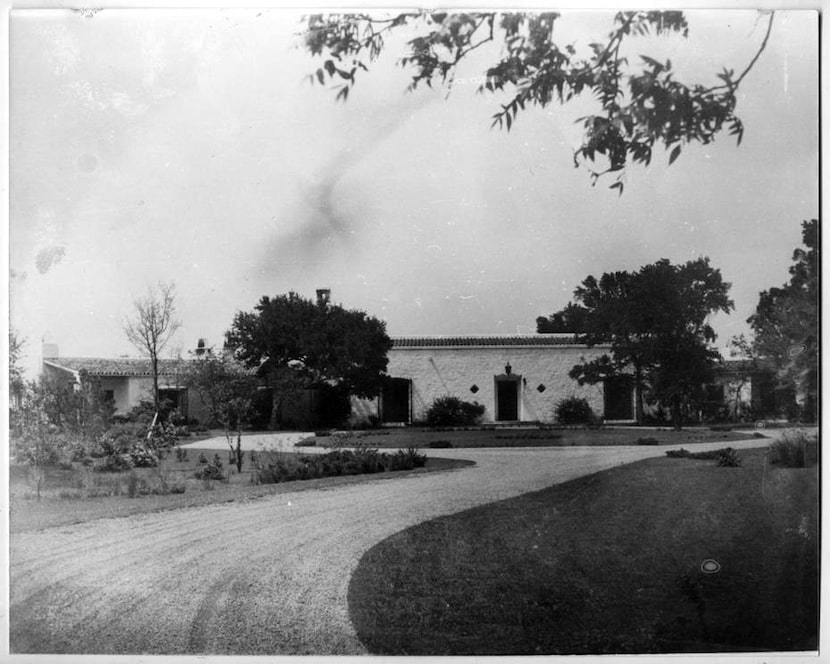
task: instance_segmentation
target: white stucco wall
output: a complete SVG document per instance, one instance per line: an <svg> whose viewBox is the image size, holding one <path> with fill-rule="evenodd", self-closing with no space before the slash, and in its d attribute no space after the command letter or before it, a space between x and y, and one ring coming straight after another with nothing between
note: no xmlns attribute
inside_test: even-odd
<svg viewBox="0 0 830 664"><path fill-rule="evenodd" d="M555 419L554 409L557 402L572 395L586 398L596 414L603 414L603 388L601 384L581 386L567 375L570 370L578 362L600 356L605 350L580 346L459 346L455 347L395 347L389 353L388 376L412 379L412 415L414 421L423 420L428 408L435 398L448 395L455 396L466 401L476 401L485 406L484 421L491 422L496 420L496 395L495 376L504 374L506 363L511 365L513 374L521 377L519 384L520 420L551 422ZM480 389L475 394L469 390L474 384ZM542 383L546 389L541 394L537 388Z"/></svg>
<svg viewBox="0 0 830 664"><path fill-rule="evenodd" d="M117 413L124 413L130 410L133 404L130 403L129 379L126 377L102 377L100 380L100 386L101 390L109 390L113 391L115 409Z"/></svg>
<svg viewBox="0 0 830 664"><path fill-rule="evenodd" d="M153 401L153 381L152 377L140 377L134 376L129 378L129 386L128 390L129 398L129 406L127 410L139 404L141 400Z"/></svg>

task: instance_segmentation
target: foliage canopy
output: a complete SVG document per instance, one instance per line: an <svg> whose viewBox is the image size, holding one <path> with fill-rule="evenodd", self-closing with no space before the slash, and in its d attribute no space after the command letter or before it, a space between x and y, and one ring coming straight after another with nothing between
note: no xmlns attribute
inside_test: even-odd
<svg viewBox="0 0 830 664"><path fill-rule="evenodd" d="M275 389L274 404L277 408L281 400L305 388L323 384L346 389L351 394L368 397L378 395L387 365L387 354L392 344L386 333L385 323L358 310L348 310L339 305L316 303L293 292L287 294L262 298L253 311L237 313L226 337L227 344L240 360L266 378Z"/></svg>
<svg viewBox="0 0 830 664"><path fill-rule="evenodd" d="M794 387L815 402L818 386L818 365L819 343L818 327L819 283L819 224L817 218L802 222L802 239L804 247L795 248L789 283L761 292L755 313L747 320L754 332L753 351L760 358L772 360L776 368L779 381L782 385Z"/></svg>
<svg viewBox="0 0 830 664"><path fill-rule="evenodd" d="M576 331L578 340L589 345L608 344L611 350L596 359L576 364L568 374L582 384L600 382L612 377L632 372L637 393L637 419L642 420L642 394L646 387L655 399L670 405L674 424L679 429L683 407L710 378L713 364L721 356L711 345L717 336L708 322L708 316L717 312L729 313L735 307L727 295L731 284L723 281L720 271L710 266L708 258L701 258L676 266L664 258L635 272L604 273L599 280L589 275L575 291L573 304L546 320L560 320L576 307L580 308L581 328Z"/></svg>
<svg viewBox="0 0 830 664"><path fill-rule="evenodd" d="M716 86L678 81L670 59L662 62L643 54L632 63L620 48L625 41L638 36L676 34L686 37L690 29L682 11L627 11L615 13L612 28L605 37L590 44L587 54L559 39L554 28L565 18L558 13L507 13L485 12L452 13L421 10L383 17L363 13L312 15L305 18L304 47L313 55L323 57L323 65L309 78L319 83L337 82L337 100L346 100L360 70L365 72L385 49L387 38L395 31L408 35L408 51L397 62L412 71L409 90L436 82L451 85L458 66L470 53L491 43L501 43L502 53L485 70L480 91L491 93L507 92L509 98L493 116L493 125L509 131L520 113L529 106L545 107L554 102L563 103L584 94L590 94L601 104L600 112L579 119L584 129L583 142L573 155L576 166L588 163L593 183L604 173L617 173L617 180L609 186L623 192L622 171L629 163L650 164L655 147L662 145L670 152L669 163L673 163L687 143L709 144L724 128L740 142L744 127L735 112L738 88L765 48L774 18L770 12L765 36L753 58L740 73L724 67ZM597 155L605 156L606 168L599 170L593 164Z"/></svg>

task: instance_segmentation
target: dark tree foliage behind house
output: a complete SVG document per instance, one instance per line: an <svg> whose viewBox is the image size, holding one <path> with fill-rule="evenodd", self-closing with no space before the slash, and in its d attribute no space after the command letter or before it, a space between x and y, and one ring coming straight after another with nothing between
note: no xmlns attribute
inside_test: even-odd
<svg viewBox="0 0 830 664"><path fill-rule="evenodd" d="M565 320L576 310L584 312L578 340L589 345L608 344L611 350L598 358L575 365L569 375L581 384L596 383L624 374L634 374L638 422L643 418L642 399L646 391L656 400L670 407L674 427L680 428L684 406L699 396L703 385L712 379L714 364L721 357L712 344L717 336L708 322L709 315L719 312L729 313L734 306L728 295L730 284L723 281L720 271L710 266L708 258L701 258L676 266L664 258L635 272L604 273L599 280L589 275L574 292L574 303L551 316L549 320Z"/></svg>
<svg viewBox="0 0 830 664"><path fill-rule="evenodd" d="M565 308L546 317L542 316L536 318L537 329L537 333L582 333L586 332L588 310L584 307L573 303L568 303Z"/></svg>
<svg viewBox="0 0 830 664"><path fill-rule="evenodd" d="M805 417L812 419L816 417L818 381L819 336L818 332L820 263L819 258L819 223L817 219L802 222L802 239L804 247L794 250L789 282L778 288L774 287L762 292L755 312L748 320L754 333L753 351L760 358L771 360L775 366L780 387L790 387L804 397Z"/></svg>
<svg viewBox="0 0 830 664"><path fill-rule="evenodd" d="M272 426L278 424L276 420L283 404L296 399L303 389L321 385L340 388L355 396L372 397L379 393L387 365L387 354L392 345L385 328L385 323L363 312L321 302L316 303L293 292L287 294L262 298L252 312L237 312L230 330L226 334L227 343L239 359L257 370L273 390Z"/></svg>

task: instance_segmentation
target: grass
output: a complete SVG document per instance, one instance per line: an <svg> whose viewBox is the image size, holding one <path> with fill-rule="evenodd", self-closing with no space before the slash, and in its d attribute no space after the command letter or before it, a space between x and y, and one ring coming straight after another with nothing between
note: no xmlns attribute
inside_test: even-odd
<svg viewBox="0 0 830 664"><path fill-rule="evenodd" d="M349 588L349 611L360 638L372 653L386 655L469 655L671 653L816 649L818 598L817 469L782 469L768 465L764 450L744 451L741 468L718 468L713 461L656 458L585 477L538 492L431 521L400 532L371 549L360 562ZM720 571L705 574L702 566L705 560L716 560Z"/></svg>
<svg viewBox="0 0 830 664"><path fill-rule="evenodd" d="M242 502L282 493L310 490L363 482L399 478L415 474L448 470L473 465L470 461L435 458L428 458L425 467L407 471L323 478L282 484L252 485L250 457L246 454L242 473L233 472L223 481L201 481L192 476L199 467L198 458L201 451L210 461L217 450L188 449L187 461L177 461L174 453L168 454L158 469L134 469L134 475L151 487L160 473L165 475L169 484L184 485L185 493L153 494L129 496L130 473L96 473L76 465L69 469L47 468L41 501L37 501L25 467L12 466L10 474L10 533L76 524L100 518L117 517L226 502ZM228 474L227 452L219 451L224 473ZM281 453L289 458L291 453Z"/></svg>
<svg viewBox="0 0 830 664"><path fill-rule="evenodd" d="M638 439L649 438L657 440L657 444L688 444L708 442L741 440L752 436L734 431L715 431L705 428L692 428L679 431L661 429L608 428L586 429L564 428L539 428L450 430L407 427L398 429L365 430L353 434L356 439L380 448L427 448L434 441L447 441L455 448L529 447L540 446L599 446L638 445ZM330 442L331 436L318 436L313 439L315 446L325 446Z"/></svg>

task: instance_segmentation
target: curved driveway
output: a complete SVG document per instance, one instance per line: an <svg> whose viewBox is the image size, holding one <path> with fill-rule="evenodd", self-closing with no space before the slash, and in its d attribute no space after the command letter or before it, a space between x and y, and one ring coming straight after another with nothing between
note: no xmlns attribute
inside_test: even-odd
<svg viewBox="0 0 830 664"><path fill-rule="evenodd" d="M529 492L627 462L665 454L667 446L653 447L591 447L431 450L430 455L473 459L477 466L452 471L370 481L323 490L285 493L248 502L223 504L85 523L13 535L10 544L10 635L12 652L251 654L367 654L348 620L347 583L360 558L370 547L398 531L428 519ZM763 446L769 441L727 442L735 448ZM724 443L694 445L695 449L724 447Z"/></svg>

